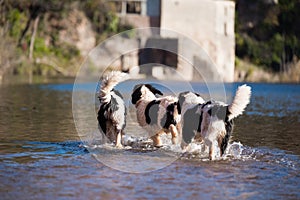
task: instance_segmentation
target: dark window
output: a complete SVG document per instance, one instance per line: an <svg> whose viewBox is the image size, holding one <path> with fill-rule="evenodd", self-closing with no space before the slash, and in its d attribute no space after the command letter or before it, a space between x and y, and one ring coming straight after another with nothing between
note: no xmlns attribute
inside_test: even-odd
<svg viewBox="0 0 300 200"><path fill-rule="evenodd" d="M154 38L149 38L146 43L145 48L139 50L139 65L145 65L143 64L153 63L165 65L171 67L177 68L178 58L177 54L178 52L178 40L176 39L155 38Z"/></svg>
<svg viewBox="0 0 300 200"><path fill-rule="evenodd" d="M129 1L131 2L127 2L127 6L126 7L127 13L136 14L141 14L141 2Z"/></svg>

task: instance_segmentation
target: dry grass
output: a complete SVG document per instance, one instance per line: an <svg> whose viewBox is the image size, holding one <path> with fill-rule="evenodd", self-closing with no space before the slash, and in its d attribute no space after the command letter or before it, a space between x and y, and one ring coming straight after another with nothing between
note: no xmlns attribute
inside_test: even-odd
<svg viewBox="0 0 300 200"><path fill-rule="evenodd" d="M235 75L235 81L240 82L272 82L293 83L300 83L300 61L290 64L289 70L287 72L283 73L277 72L279 73L272 72L268 70L263 67L259 67L248 62L243 60L236 58Z"/></svg>

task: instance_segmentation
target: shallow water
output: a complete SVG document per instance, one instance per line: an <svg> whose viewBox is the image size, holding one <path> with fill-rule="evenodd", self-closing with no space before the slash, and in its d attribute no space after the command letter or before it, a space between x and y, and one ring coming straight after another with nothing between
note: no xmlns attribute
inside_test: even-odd
<svg viewBox="0 0 300 200"><path fill-rule="evenodd" d="M1 199L84 199L150 199L154 198L165 199L300 199L300 146L300 85L286 84L251 84L253 91L251 103L247 108L245 114L236 119L232 142L229 147L225 156L216 161L210 161L202 154L197 151L185 153L172 146L160 149L143 148L139 146L134 148L116 149L108 145L92 146L80 140L75 127L72 114L72 84L43 84L41 85L5 85L0 87L0 179L1 183L0 192ZM144 139L144 135L134 121L134 116L130 113L130 119L126 131L128 136L135 138ZM204 84L192 83L193 88L205 96L209 96ZM119 89L128 95L135 82L120 84ZM93 91L93 84L83 84L81 90L85 92ZM230 94L239 84L226 85L226 94ZM180 91L180 83L171 83L176 88ZM131 171L136 173L129 173L125 171ZM91 152L87 151L88 146Z"/></svg>

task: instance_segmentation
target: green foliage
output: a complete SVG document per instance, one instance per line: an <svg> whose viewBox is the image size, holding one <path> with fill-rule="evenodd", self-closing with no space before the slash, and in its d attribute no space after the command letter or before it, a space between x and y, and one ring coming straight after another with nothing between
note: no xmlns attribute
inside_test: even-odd
<svg viewBox="0 0 300 200"><path fill-rule="evenodd" d="M39 37L38 36L35 40L34 47L34 56L37 57L54 56L60 60L61 62L66 63L72 59L72 58L77 57L80 55L80 52L75 46L64 43L58 44L60 45L51 46L47 47L45 44L45 40L43 38Z"/></svg>
<svg viewBox="0 0 300 200"><path fill-rule="evenodd" d="M300 12L300 2L297 0L280 0L279 3L274 5L266 4L261 1L255 4L256 7L246 14L248 7L253 6L253 1L249 2L243 1L244 7L240 6L237 8L236 17L236 55L241 58L247 58L254 64L267 66L273 70L278 71L283 69L283 66L293 61L295 57L300 58L300 20L298 15ZM253 26L246 26L250 22Z"/></svg>
<svg viewBox="0 0 300 200"><path fill-rule="evenodd" d="M43 38L38 37L35 39L34 48L34 54L37 55L48 55L50 53L50 49L45 45L45 42Z"/></svg>
<svg viewBox="0 0 300 200"><path fill-rule="evenodd" d="M65 44L62 44L56 47L52 48L51 47L51 52L53 52L55 56L61 59L67 60L71 60L72 58L80 55L80 53L79 51L75 46L67 44L63 43Z"/></svg>
<svg viewBox="0 0 300 200"><path fill-rule="evenodd" d="M91 20L94 30L100 35L99 38L103 39L111 35L127 30L132 29L132 26L122 24L119 19L115 12L116 8L115 10L114 4L109 3L108 1L102 0L87 0L83 1L83 0L81 2L81 7L82 9L85 13L87 17Z"/></svg>
<svg viewBox="0 0 300 200"><path fill-rule="evenodd" d="M107 31L115 33L118 31L119 23L119 19L116 15L116 14L112 12L108 12L108 16L109 22L107 29Z"/></svg>
<svg viewBox="0 0 300 200"><path fill-rule="evenodd" d="M25 28L27 19L26 15L22 12L17 9L12 9L8 14L8 22L10 26L9 32L10 36L11 36L15 38L19 37L21 34L23 29Z"/></svg>
<svg viewBox="0 0 300 200"><path fill-rule="evenodd" d="M91 21L95 30L99 33L104 32L109 26L109 25L113 19L113 17L111 16L109 7L107 5L104 0L87 0L85 1L81 1L82 6L81 6L83 11L84 11L87 16Z"/></svg>
<svg viewBox="0 0 300 200"><path fill-rule="evenodd" d="M259 65L263 65L268 67L271 66L273 70L278 71L280 68L281 63L284 50L284 40L281 35L277 33L271 38L267 41L263 42L262 41L258 41L246 35L242 36L238 34L236 36L236 48L237 56L240 57L246 58L253 62L254 64Z"/></svg>

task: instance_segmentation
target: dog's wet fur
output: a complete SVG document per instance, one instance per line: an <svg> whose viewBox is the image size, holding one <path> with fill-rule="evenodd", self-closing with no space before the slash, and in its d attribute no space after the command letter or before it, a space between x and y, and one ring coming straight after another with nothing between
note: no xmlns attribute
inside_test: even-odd
<svg viewBox="0 0 300 200"><path fill-rule="evenodd" d="M124 129L126 125L126 118L127 112L125 104L122 96L120 92L113 88L120 82L128 79L128 75L124 73L116 71L113 71L103 77L101 84L101 88L99 92L99 97L100 105L98 110L98 114L97 118L100 132L106 136L104 138L109 142L113 142L118 147L122 146L121 140L124 133Z"/></svg>
<svg viewBox="0 0 300 200"><path fill-rule="evenodd" d="M182 130L182 135L183 139L187 144L193 141L198 142L204 142L209 148L209 157L212 161L216 158L217 154L217 149L214 147L218 146L220 152L219 154L220 158L225 152L227 147L230 140L233 129L233 119L242 114L247 105L250 101L251 91L251 87L244 85L239 87L233 100L232 104L228 105L222 102L210 100L206 102L202 99L200 95L192 92L183 92L179 94L179 102L182 112L181 122Z"/></svg>
<svg viewBox="0 0 300 200"><path fill-rule="evenodd" d="M131 102L136 106L137 123L149 133L154 145L159 147L163 144L159 136L164 133L172 133L172 144L180 144L184 148L192 142L202 142L209 147L209 159L215 160L219 147L219 156L224 155L232 134L233 128L233 119L242 114L247 105L250 102L251 90L250 86L242 85L237 89L235 97L230 105L215 100L204 101L200 94L192 92L181 92L178 97L170 96L157 97L164 95L161 91L149 84L139 84L134 87L131 96ZM127 113L122 94L113 88L120 82L127 79L126 74L121 72L112 72L102 79L101 89L99 93L100 104L97 117L100 129L110 142L114 142L118 146L122 146L121 140L126 124L126 117Z"/></svg>
<svg viewBox="0 0 300 200"><path fill-rule="evenodd" d="M178 107L178 101L177 97L169 96L161 97L159 98L155 95L164 95L161 91L149 84L139 84L134 87L133 92L131 96L131 101L136 107L137 120L140 126L146 130L150 135L154 145L157 146L162 146L160 135L164 133L172 133L172 143L175 144L179 143L178 139L180 138L178 131L179 127L180 115Z"/></svg>

